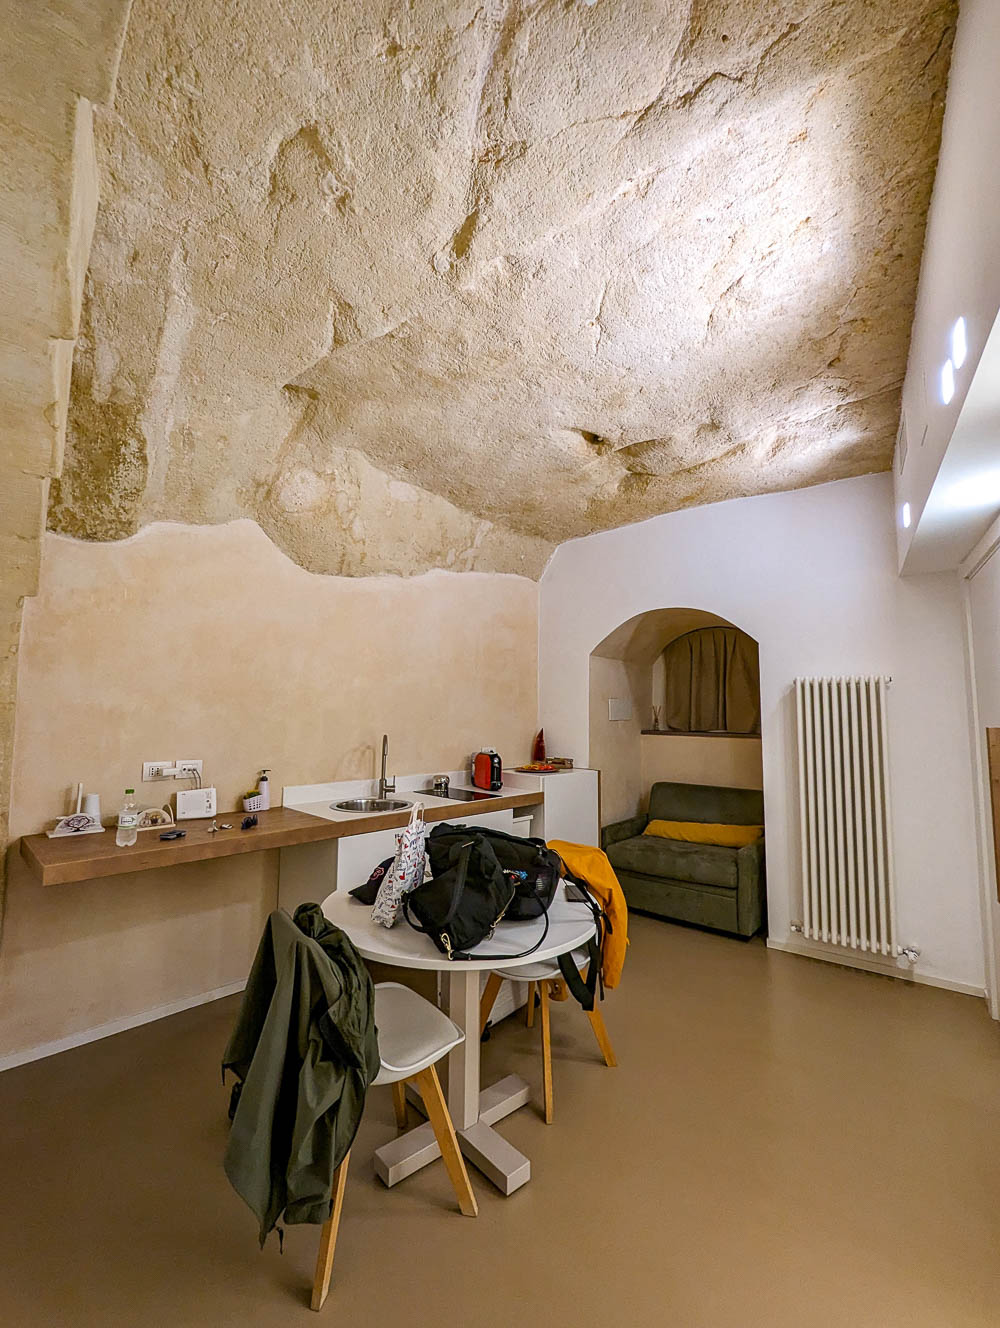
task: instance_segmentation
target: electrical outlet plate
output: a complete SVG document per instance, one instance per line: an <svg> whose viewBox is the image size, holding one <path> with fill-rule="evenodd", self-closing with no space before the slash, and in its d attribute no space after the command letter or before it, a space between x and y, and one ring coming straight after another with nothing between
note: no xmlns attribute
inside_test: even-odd
<svg viewBox="0 0 1000 1328"><path fill-rule="evenodd" d="M176 820L180 820L212 817L216 815L217 809L216 788L204 788L178 791L176 797Z"/></svg>
<svg viewBox="0 0 1000 1328"><path fill-rule="evenodd" d="M142 770L142 781L146 782L173 777L174 768L169 760L143 762Z"/></svg>
<svg viewBox="0 0 1000 1328"><path fill-rule="evenodd" d="M203 769L203 761L199 759L178 759L175 763L174 769L176 778L189 778L196 773L201 776Z"/></svg>

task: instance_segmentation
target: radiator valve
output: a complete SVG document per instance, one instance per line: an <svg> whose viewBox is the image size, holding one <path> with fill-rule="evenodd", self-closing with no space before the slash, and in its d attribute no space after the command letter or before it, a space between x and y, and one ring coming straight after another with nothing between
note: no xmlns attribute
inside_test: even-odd
<svg viewBox="0 0 1000 1328"><path fill-rule="evenodd" d="M915 964L919 957L921 952L919 948L908 946L906 947L901 947L899 951L899 957L910 964Z"/></svg>

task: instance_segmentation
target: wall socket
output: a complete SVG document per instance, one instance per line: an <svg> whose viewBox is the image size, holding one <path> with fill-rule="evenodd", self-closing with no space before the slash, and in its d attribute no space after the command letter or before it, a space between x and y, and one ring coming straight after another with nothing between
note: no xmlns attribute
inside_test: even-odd
<svg viewBox="0 0 1000 1328"><path fill-rule="evenodd" d="M203 770L203 760L187 759L173 762L166 760L144 762L142 768L142 781L146 782L170 778L190 778L196 773L200 777Z"/></svg>

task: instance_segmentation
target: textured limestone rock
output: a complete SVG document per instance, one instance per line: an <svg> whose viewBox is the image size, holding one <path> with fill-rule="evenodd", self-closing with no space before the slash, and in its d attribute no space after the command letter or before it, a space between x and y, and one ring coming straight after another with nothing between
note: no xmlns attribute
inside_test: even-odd
<svg viewBox="0 0 1000 1328"><path fill-rule="evenodd" d="M62 460L73 348L97 200L97 181L92 132L92 103L111 99L130 0L16 0L4 9L4 35L0 51L0 132L4 136L0 175L0 703L0 940L6 917L6 856L20 631L24 598L37 592L49 477L59 471Z"/></svg>
<svg viewBox="0 0 1000 1328"><path fill-rule="evenodd" d="M98 124L103 193L89 280L86 335L77 351L66 470L49 512L54 528L101 539L126 534L156 517L214 522L249 514L305 567L339 572L414 571L433 565L538 573L554 541L686 505L882 470L890 462L956 5L928 0L592 0L332 4L135 1L114 108Z"/></svg>

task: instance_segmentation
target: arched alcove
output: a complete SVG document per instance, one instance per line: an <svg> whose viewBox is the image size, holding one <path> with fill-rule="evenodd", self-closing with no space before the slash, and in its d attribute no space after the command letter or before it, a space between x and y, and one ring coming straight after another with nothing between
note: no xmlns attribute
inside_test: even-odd
<svg viewBox="0 0 1000 1328"><path fill-rule="evenodd" d="M590 655L589 726L590 736L589 765L601 771L601 819L604 826L635 815L644 809L650 785L657 780L715 784L731 787L762 787L760 735L653 733L653 705L661 701L662 670L658 668L665 648L680 637L707 627L743 628L739 624L705 610L691 607L672 607L646 611L623 622L594 647Z"/></svg>

